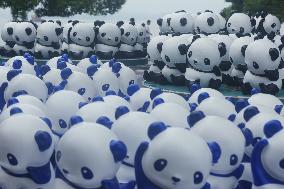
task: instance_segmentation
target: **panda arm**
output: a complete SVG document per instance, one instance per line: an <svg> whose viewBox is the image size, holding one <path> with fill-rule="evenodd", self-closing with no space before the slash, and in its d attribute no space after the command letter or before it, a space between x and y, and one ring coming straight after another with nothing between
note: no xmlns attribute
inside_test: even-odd
<svg viewBox="0 0 284 189"><path fill-rule="evenodd" d="M142 142L137 150L135 157L135 176L136 178L137 188L142 189L161 189L153 184L145 175L142 166L142 159L144 154L148 147L149 143L147 142Z"/></svg>
<svg viewBox="0 0 284 189"><path fill-rule="evenodd" d="M217 76L221 76L221 72L219 67L218 66L214 66L213 70L212 70L215 75Z"/></svg>
<svg viewBox="0 0 284 189"><path fill-rule="evenodd" d="M108 180L103 180L102 183L102 188L105 189L120 189L119 184L119 183L116 177L115 178Z"/></svg>
<svg viewBox="0 0 284 189"><path fill-rule="evenodd" d="M274 70L266 70L264 71L267 78L272 81L277 81L279 78L279 73L278 69Z"/></svg>

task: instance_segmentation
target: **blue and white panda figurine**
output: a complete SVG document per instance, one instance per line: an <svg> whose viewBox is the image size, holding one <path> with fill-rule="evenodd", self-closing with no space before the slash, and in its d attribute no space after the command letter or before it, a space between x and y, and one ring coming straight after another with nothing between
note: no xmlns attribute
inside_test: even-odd
<svg viewBox="0 0 284 189"><path fill-rule="evenodd" d="M221 72L219 66L221 62L221 58L226 54L226 49L224 44L222 43L219 44L213 40L208 38L195 38L189 48L187 54L187 56L190 67L186 69L185 77L188 83L189 88L193 84L198 84L202 87L207 87L215 89L219 89L221 85L222 81L222 77Z"/></svg>
<svg viewBox="0 0 284 189"><path fill-rule="evenodd" d="M81 23L77 21L74 21L71 28L69 28L68 35L68 42L69 46L68 48L68 52L71 57L75 59L82 59L84 58L89 57L94 54L95 40L96 33L95 32L95 28L92 24L88 23Z"/></svg>
<svg viewBox="0 0 284 189"><path fill-rule="evenodd" d="M118 51L120 42L121 42L121 35L122 35L121 31L117 25L109 23L99 22L95 22L96 30L96 54L99 58L104 59L109 59L113 58Z"/></svg>
<svg viewBox="0 0 284 189"><path fill-rule="evenodd" d="M168 35L172 33L170 25L170 21L171 21L172 14L168 14L162 17L163 18L159 18L157 19L157 23L158 25L160 30L159 35Z"/></svg>
<svg viewBox="0 0 284 189"><path fill-rule="evenodd" d="M259 38L263 38L267 35L273 35L271 36L279 35L280 33L281 23L279 19L275 16L266 12L262 12L261 14L260 12L260 18L261 18L259 22L257 29L256 27L257 37Z"/></svg>
<svg viewBox="0 0 284 189"><path fill-rule="evenodd" d="M284 135L283 129L283 125L279 121L275 120L270 120L272 121L267 122L264 128L264 133L266 137L260 140L253 149L252 156L251 166L252 170L254 185L254 189L282 189L284 186L284 172L283 165L284 159L283 154L284 152L282 146Z"/></svg>
<svg viewBox="0 0 284 189"><path fill-rule="evenodd" d="M279 107L283 106L283 102L277 97L273 95L262 93L252 93L252 96L248 99L248 103L251 105L259 106L265 106L273 110L275 110L277 106L278 107L281 108ZM256 91L255 90L254 88L252 92Z"/></svg>
<svg viewBox="0 0 284 189"><path fill-rule="evenodd" d="M166 78L168 82L172 83L175 85L185 85L185 78L184 74L186 70L187 64L186 66L187 60L186 56L189 43L189 41L182 36L176 36L171 38L170 38L163 43L163 47L161 52L161 56L163 61L166 65L163 69L162 71L162 75Z"/></svg>
<svg viewBox="0 0 284 189"><path fill-rule="evenodd" d="M256 23L255 20L246 14L242 13L234 13L228 20L226 25L228 33L233 34L234 34L238 37L245 36L251 33Z"/></svg>
<svg viewBox="0 0 284 189"><path fill-rule="evenodd" d="M149 126L153 123L158 121L157 119L147 113L143 112L129 112L127 107L122 106L117 108L116 113L116 119L112 125L111 129L122 142L124 142L127 148L127 153L126 157L122 162L122 164L118 171L117 176L122 188L124 184L125 185L132 183L135 183L135 173L134 164L135 154L141 142L145 141L149 142L150 140L147 133Z"/></svg>
<svg viewBox="0 0 284 189"><path fill-rule="evenodd" d="M174 36L178 36L179 35L192 33L194 28L194 24L192 16L188 13L183 10L182 11L178 11L172 14L173 15L171 20L170 21L170 26Z"/></svg>
<svg viewBox="0 0 284 189"><path fill-rule="evenodd" d="M1 143L0 147L1 151L0 160L1 167L0 174L0 185L2 189L16 189L21 188L25 189L38 188L47 189L54 188L55 173L51 164L50 159L54 151L54 142L53 135L49 127L51 126L47 118L41 118L31 115L23 114L20 108L13 108L11 111L11 117L1 123L0 134L0 139Z"/></svg>
<svg viewBox="0 0 284 189"><path fill-rule="evenodd" d="M119 27L121 31L121 41L118 52L116 53L115 57L118 58L122 59L133 58L135 57L135 49L134 47L137 41L138 33L138 32L135 26L129 23L130 24L122 22L124 21L119 21L117 24Z"/></svg>
<svg viewBox="0 0 284 189"><path fill-rule="evenodd" d="M148 44L147 49L147 53L149 57L150 61L149 62L150 65L149 69L144 71L143 78L147 81L152 81L156 83L162 84L166 84L167 83L167 79L162 75L162 69L164 68L165 64L161 56L162 48L163 48L163 44L169 37L165 35L160 35L162 36L157 36L152 38Z"/></svg>
<svg viewBox="0 0 284 189"><path fill-rule="evenodd" d="M221 153L220 157L218 161L212 168L210 172L210 175L207 180L209 183L212 189L233 189L237 184L244 171L244 167L241 163L244 155L246 145L250 145L251 135L250 130L245 130L243 131L239 128L232 122L227 119L216 116L205 116L201 111L196 111L191 114L188 118L188 122L191 128L191 132L193 132L201 137L207 142L211 142L216 141L220 147ZM224 136L224 132L226 133Z"/></svg>
<svg viewBox="0 0 284 189"><path fill-rule="evenodd" d="M38 26L37 31L37 33L35 51L35 57L41 59L49 59L60 55L61 53L62 34L62 30L61 26L57 23L53 21L44 21Z"/></svg>
<svg viewBox="0 0 284 189"><path fill-rule="evenodd" d="M61 53L64 54L68 54L68 50L69 46L68 41L68 32L69 30L72 26L73 21L71 20L69 20L68 23L65 24L61 27L63 28L62 33L62 38Z"/></svg>
<svg viewBox="0 0 284 189"><path fill-rule="evenodd" d="M114 133L108 128L101 124L84 122L82 118L77 116L71 117L70 125L71 129L65 133L59 142L56 148L55 156L57 168L57 177L54 189L98 189L119 189L119 183L116 177L116 174L120 166L120 164L126 156L127 152L127 149L124 143L120 141Z"/></svg>
<svg viewBox="0 0 284 189"><path fill-rule="evenodd" d="M146 57L147 53L147 43L148 41L147 36L147 32L146 28L145 23L143 23L141 24L136 26L138 32L137 41L134 47L135 55L135 57Z"/></svg>
<svg viewBox="0 0 284 189"><path fill-rule="evenodd" d="M259 89L261 92L271 94L277 94L282 87L282 79L279 78L279 70L278 68L280 64L280 53L278 47L272 42L266 39L261 39L253 42L249 44L245 51L245 61L247 65L248 69L244 77L243 82L241 89L244 94L250 94L252 88Z"/></svg>
<svg viewBox="0 0 284 189"><path fill-rule="evenodd" d="M205 34L203 35L215 34L219 32L220 30L220 22L218 16L211 11L206 11L202 13L198 14L195 20L195 27L194 32L198 34Z"/></svg>
<svg viewBox="0 0 284 189"><path fill-rule="evenodd" d="M39 67L34 61L34 57L33 57L28 54L25 54L28 56L14 56L14 57L9 59L5 64L6 67L10 70L16 70L21 71L21 73L29 74L33 75L37 75L37 77L40 73L39 72L40 68Z"/></svg>
<svg viewBox="0 0 284 189"><path fill-rule="evenodd" d="M247 70L247 66L245 62L245 51L248 45L252 42L254 42L254 41L253 37L245 36L243 37L241 37L234 40L229 50L230 61L233 65L234 67L231 73L231 76L233 81L233 85L238 86L239 86L242 84L244 76Z"/></svg>
<svg viewBox="0 0 284 189"><path fill-rule="evenodd" d="M6 56L10 57L15 55L12 50L15 44L16 44L14 38L13 39L14 30L14 26L18 23L14 22L9 22L5 24L4 25L1 29L1 37L4 42L5 43L3 47L1 47L0 52L2 56Z"/></svg>
<svg viewBox="0 0 284 189"><path fill-rule="evenodd" d="M207 181L213 163L216 163L221 155L221 152L218 144L214 142L207 144L203 139L193 132L184 128L169 128L161 122L152 123L148 130L148 135L151 140L150 142L142 142L137 150L135 158L135 170L137 186L140 189L166 189L184 189L188 188L195 189L210 189L210 186Z"/></svg>
<svg viewBox="0 0 284 189"><path fill-rule="evenodd" d="M18 55L22 55L27 52L31 54L33 54L34 53L35 43L37 31L37 25L32 22L24 21L22 22L17 22L14 27L14 31L13 38L16 43L13 48L13 51Z"/></svg>

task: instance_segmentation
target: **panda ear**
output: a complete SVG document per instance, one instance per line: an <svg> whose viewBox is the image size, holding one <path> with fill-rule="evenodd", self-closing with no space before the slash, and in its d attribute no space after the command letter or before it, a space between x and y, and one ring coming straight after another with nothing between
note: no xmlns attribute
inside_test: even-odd
<svg viewBox="0 0 284 189"><path fill-rule="evenodd" d="M250 106L252 107L248 107L244 112L244 115L243 116L246 122L248 122L251 118L260 113L257 107L253 106Z"/></svg>
<svg viewBox="0 0 284 189"><path fill-rule="evenodd" d="M162 18L158 18L157 20L157 24L160 26L162 26L163 19Z"/></svg>
<svg viewBox="0 0 284 189"><path fill-rule="evenodd" d="M109 118L105 116L102 116L98 118L96 122L97 123L102 125L108 128L108 129L112 129L111 128L113 124L113 123Z"/></svg>
<svg viewBox="0 0 284 189"><path fill-rule="evenodd" d="M156 98L153 102L152 107L153 109L160 104L161 104L165 103L163 99L161 98Z"/></svg>
<svg viewBox="0 0 284 189"><path fill-rule="evenodd" d="M151 124L148 129L148 137L152 140L159 134L167 129L167 126L162 122L155 122Z"/></svg>
<svg viewBox="0 0 284 189"><path fill-rule="evenodd" d="M13 97L9 99L7 103L7 107L8 107L15 104L19 103L19 100L17 98Z"/></svg>
<svg viewBox="0 0 284 189"><path fill-rule="evenodd" d="M125 29L121 28L120 27L121 35L124 35L124 30Z"/></svg>
<svg viewBox="0 0 284 189"><path fill-rule="evenodd" d="M185 18L181 18L180 21L181 26L183 26L187 25L187 19Z"/></svg>
<svg viewBox="0 0 284 189"><path fill-rule="evenodd" d="M47 21L43 19L42 21L41 19L41 23L45 23Z"/></svg>
<svg viewBox="0 0 284 189"><path fill-rule="evenodd" d="M65 80L67 80L70 76L70 74L71 76L73 72L72 71L70 68L63 68L65 69L61 70L61 78Z"/></svg>
<svg viewBox="0 0 284 189"><path fill-rule="evenodd" d="M245 57L245 52L248 46L249 45L243 45L241 48L241 52L244 57Z"/></svg>
<svg viewBox="0 0 284 189"><path fill-rule="evenodd" d="M76 20L72 22L72 26L74 26L80 22L77 20Z"/></svg>
<svg viewBox="0 0 284 189"><path fill-rule="evenodd" d="M202 88L201 87L199 84L194 84L192 85L191 85L190 89L190 93L191 95L198 90Z"/></svg>
<svg viewBox="0 0 284 189"><path fill-rule="evenodd" d="M184 44L180 44L178 47L178 49L181 55L186 55L186 54L188 50L188 46Z"/></svg>
<svg viewBox="0 0 284 189"><path fill-rule="evenodd" d="M214 142L209 142L211 143L207 143L210 150L212 154L212 161L215 165L217 163L221 156L222 152L220 147L218 143Z"/></svg>
<svg viewBox="0 0 284 189"><path fill-rule="evenodd" d="M14 107L10 109L10 116L20 113L24 113L23 112L20 108L16 107Z"/></svg>
<svg viewBox="0 0 284 189"><path fill-rule="evenodd" d="M112 72L115 73L119 73L119 71L120 71L122 67L120 63L117 62L113 64L112 67Z"/></svg>
<svg viewBox="0 0 284 189"><path fill-rule="evenodd" d="M222 42L218 44L218 49L220 53L220 57L223 57L227 52L226 45Z"/></svg>
<svg viewBox="0 0 284 189"><path fill-rule="evenodd" d="M127 153L127 148L125 144L121 141L117 140L112 140L110 143L110 149L113 155L114 159L114 160L116 163L121 161L126 157Z"/></svg>
<svg viewBox="0 0 284 189"><path fill-rule="evenodd" d="M78 106L79 110L80 109L89 103L85 102L80 102Z"/></svg>
<svg viewBox="0 0 284 189"><path fill-rule="evenodd" d="M270 138L274 136L277 133L282 130L283 130L283 127L280 121L276 120L272 120L268 122L267 122L264 127L264 133L266 137L266 138Z"/></svg>
<svg viewBox="0 0 284 189"><path fill-rule="evenodd" d="M56 35L59 36L62 34L63 30L63 28L59 27L61 28L56 28L55 31Z"/></svg>
<svg viewBox="0 0 284 189"><path fill-rule="evenodd" d="M271 58L272 61L275 61L279 56L280 55L278 50L275 48L270 48L269 50L269 54Z"/></svg>
<svg viewBox="0 0 284 189"><path fill-rule="evenodd" d="M52 127L52 123L49 118L45 117L41 117L41 118L51 130Z"/></svg>
<svg viewBox="0 0 284 189"><path fill-rule="evenodd" d="M154 88L156 89L152 89L150 95L151 100L152 100L159 95L163 93L163 91L159 88Z"/></svg>
<svg viewBox="0 0 284 189"><path fill-rule="evenodd" d="M87 68L87 72L88 76L92 77L98 70L99 67L96 65L92 65Z"/></svg>
<svg viewBox="0 0 284 189"><path fill-rule="evenodd" d="M50 66L46 65L42 65L40 68L40 72L42 76L43 76L51 70Z"/></svg>
<svg viewBox="0 0 284 189"><path fill-rule="evenodd" d="M10 81L15 77L21 73L23 71L21 70L10 70L7 74L7 80Z"/></svg>
<svg viewBox="0 0 284 189"><path fill-rule="evenodd" d="M122 21L118 21L116 25L119 27L120 27L125 23Z"/></svg>
<svg viewBox="0 0 284 189"><path fill-rule="evenodd" d="M253 135L250 129L246 128L245 129L241 129L242 132L245 138L246 144L246 146L248 146L252 143L253 139Z"/></svg>
<svg viewBox="0 0 284 189"><path fill-rule="evenodd" d="M115 115L116 121L118 119L123 115L128 114L126 113L130 112L129 108L125 106L119 106L116 110Z"/></svg>
<svg viewBox="0 0 284 189"><path fill-rule="evenodd" d="M157 49L160 54L162 51L163 42L159 42L157 45Z"/></svg>
<svg viewBox="0 0 284 189"><path fill-rule="evenodd" d="M80 116L75 116L77 115L73 116L70 118L70 125L71 127L75 125L83 122L83 118Z"/></svg>
<svg viewBox="0 0 284 189"><path fill-rule="evenodd" d="M190 111L191 112L195 111L198 106L196 103L189 103Z"/></svg>
<svg viewBox="0 0 284 189"><path fill-rule="evenodd" d="M283 108L283 105L276 105L274 109L278 114L280 114Z"/></svg>
<svg viewBox="0 0 284 189"><path fill-rule="evenodd" d="M136 84L132 84L128 86L127 90L127 94L130 96L131 96L136 93L136 92L140 90L140 87Z"/></svg>
<svg viewBox="0 0 284 189"><path fill-rule="evenodd" d="M60 27L61 25L61 21L60 20L56 20L56 22Z"/></svg>
<svg viewBox="0 0 284 189"><path fill-rule="evenodd" d="M236 118L236 114L231 114L228 116L228 120L232 122L234 122Z"/></svg>
<svg viewBox="0 0 284 189"><path fill-rule="evenodd" d="M39 151L43 152L47 150L51 147L52 143L52 139L51 135L48 132L44 131L37 131L35 135L34 134L34 138L36 142L39 149Z"/></svg>
<svg viewBox="0 0 284 189"><path fill-rule="evenodd" d="M204 93L200 93L198 97L198 102L199 104L204 100L210 97L210 95L206 92L202 92Z"/></svg>
<svg viewBox="0 0 284 189"><path fill-rule="evenodd" d="M92 101L93 102L104 102L104 101L103 97L99 96L97 96L93 98Z"/></svg>
<svg viewBox="0 0 284 189"><path fill-rule="evenodd" d="M248 101L244 99L242 99L238 100L235 104L235 109L238 114L242 109L243 109L248 106L249 106L249 102Z"/></svg>
<svg viewBox="0 0 284 189"><path fill-rule="evenodd" d="M196 111L192 112L187 118L187 121L190 127L192 127L198 122L204 118L205 118L205 116L203 112L201 111Z"/></svg>

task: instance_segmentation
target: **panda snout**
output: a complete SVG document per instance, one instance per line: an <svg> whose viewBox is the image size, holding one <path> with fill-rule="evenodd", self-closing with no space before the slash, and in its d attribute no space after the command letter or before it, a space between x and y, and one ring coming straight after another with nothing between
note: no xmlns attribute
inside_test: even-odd
<svg viewBox="0 0 284 189"><path fill-rule="evenodd" d="M172 177L173 182L176 183L180 182L181 179L176 177Z"/></svg>

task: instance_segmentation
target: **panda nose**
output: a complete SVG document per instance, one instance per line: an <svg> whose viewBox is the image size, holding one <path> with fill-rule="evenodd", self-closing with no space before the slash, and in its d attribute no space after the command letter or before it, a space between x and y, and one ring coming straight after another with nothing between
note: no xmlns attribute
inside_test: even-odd
<svg viewBox="0 0 284 189"><path fill-rule="evenodd" d="M133 39L135 38L131 38L131 41L135 40Z"/></svg>
<svg viewBox="0 0 284 189"><path fill-rule="evenodd" d="M235 30L236 29L232 29L233 33Z"/></svg>
<svg viewBox="0 0 284 189"><path fill-rule="evenodd" d="M78 40L81 40L81 38L78 38Z"/></svg>
<svg viewBox="0 0 284 189"><path fill-rule="evenodd" d="M193 61L195 65L196 64L199 62L195 60Z"/></svg>
<svg viewBox="0 0 284 189"><path fill-rule="evenodd" d="M17 36L15 37L17 41L19 41L19 37Z"/></svg>
<svg viewBox="0 0 284 189"><path fill-rule="evenodd" d="M180 182L180 178L174 177L172 177L172 179L175 183Z"/></svg>
<svg viewBox="0 0 284 189"><path fill-rule="evenodd" d="M108 38L109 42L111 39L112 38Z"/></svg>

